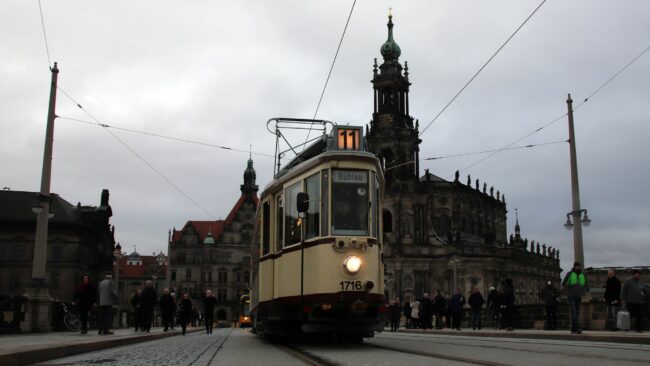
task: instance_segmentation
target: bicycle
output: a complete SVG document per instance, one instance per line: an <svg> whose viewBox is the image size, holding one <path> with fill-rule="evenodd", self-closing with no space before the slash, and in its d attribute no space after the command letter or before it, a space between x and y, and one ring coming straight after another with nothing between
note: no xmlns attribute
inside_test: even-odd
<svg viewBox="0 0 650 366"><path fill-rule="evenodd" d="M74 332L79 332L81 328L81 322L79 317L68 310L68 308L63 301L59 301L61 307L65 314L63 320L64 320L64 324L69 331Z"/></svg>

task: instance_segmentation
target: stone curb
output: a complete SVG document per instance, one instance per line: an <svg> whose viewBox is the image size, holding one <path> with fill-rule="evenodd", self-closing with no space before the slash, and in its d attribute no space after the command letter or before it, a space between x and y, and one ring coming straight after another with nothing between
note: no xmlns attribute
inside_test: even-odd
<svg viewBox="0 0 650 366"><path fill-rule="evenodd" d="M40 348L34 347L27 350L23 350L13 353L0 355L0 365L5 366L19 366L32 364L70 356L104 349L150 341L176 336L181 336L180 331L143 335L139 335L116 338L109 338L92 342L72 344L65 344L60 346L44 347ZM186 332L193 333L202 331L204 329L193 329Z"/></svg>
<svg viewBox="0 0 650 366"><path fill-rule="evenodd" d="M570 334L568 330L564 333L525 333L514 331L510 332L502 331L504 332L484 331L480 332L474 331L460 331L454 332L450 331L428 330L420 330L408 329L410 330L399 329L398 332L405 333L430 334L438 335L459 336L489 337L496 338L508 338L531 339L583 341L592 342L623 343L621 344L643 344L650 345L650 336L636 335L632 335L618 336L614 334L610 335L592 334L584 333L579 335L575 334Z"/></svg>

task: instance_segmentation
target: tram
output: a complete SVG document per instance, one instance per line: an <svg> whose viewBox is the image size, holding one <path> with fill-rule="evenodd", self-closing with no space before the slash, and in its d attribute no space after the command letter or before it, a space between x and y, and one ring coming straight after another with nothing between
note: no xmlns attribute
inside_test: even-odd
<svg viewBox="0 0 650 366"><path fill-rule="evenodd" d="M380 217L384 182L381 166L375 155L367 151L362 127L332 125L323 129L323 134L281 169L279 163L273 181L268 184L261 193L257 212L259 248L258 255L254 258L252 306L254 333L276 336L303 334L319 334L360 341L383 329L386 310L385 306ZM272 119L276 124L276 138L283 138L277 127L278 123L310 123L305 120Z"/></svg>

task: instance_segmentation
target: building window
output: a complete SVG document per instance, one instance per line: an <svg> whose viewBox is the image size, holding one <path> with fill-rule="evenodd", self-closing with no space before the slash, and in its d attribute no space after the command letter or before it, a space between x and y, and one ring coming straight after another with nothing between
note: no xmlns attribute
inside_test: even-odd
<svg viewBox="0 0 650 366"><path fill-rule="evenodd" d="M181 252L180 251L177 255L177 263L182 264L186 263L185 262L185 253Z"/></svg>
<svg viewBox="0 0 650 366"><path fill-rule="evenodd" d="M211 283L212 281L212 272L210 272L212 271L208 272L208 282Z"/></svg>
<svg viewBox="0 0 650 366"><path fill-rule="evenodd" d="M224 284L228 282L227 276L228 278L228 272L226 271L219 271L218 274L218 283L220 284Z"/></svg>
<svg viewBox="0 0 650 366"><path fill-rule="evenodd" d="M171 271L171 281L176 281L176 270L172 270L174 271Z"/></svg>
<svg viewBox="0 0 650 366"><path fill-rule="evenodd" d="M203 271L201 271L201 281L204 282L205 282L206 277L206 273Z"/></svg>
<svg viewBox="0 0 650 366"><path fill-rule="evenodd" d="M52 273L50 279L50 288L53 289L59 289L60 283L60 277L61 277L59 273Z"/></svg>
<svg viewBox="0 0 650 366"><path fill-rule="evenodd" d="M191 268L187 268L186 271L186 279L191 279L192 272Z"/></svg>
<svg viewBox="0 0 650 366"><path fill-rule="evenodd" d="M250 272L248 271L244 271L243 276L244 283L245 281L247 284L250 278Z"/></svg>
<svg viewBox="0 0 650 366"><path fill-rule="evenodd" d="M422 296L425 292L429 293L429 279L427 271L414 271L415 286L414 291L415 289L415 296Z"/></svg>
<svg viewBox="0 0 650 366"><path fill-rule="evenodd" d="M219 288L218 290L217 288L217 300L220 301L227 301L227 289L223 288Z"/></svg>
<svg viewBox="0 0 650 366"><path fill-rule="evenodd" d="M12 290L16 290L20 288L21 286L20 276L16 273L14 272L13 274L12 272L9 278L9 288Z"/></svg>
<svg viewBox="0 0 650 366"><path fill-rule="evenodd" d="M237 283L241 282L242 276L241 278L241 273L240 271L236 271L235 273L236 277L236 281Z"/></svg>

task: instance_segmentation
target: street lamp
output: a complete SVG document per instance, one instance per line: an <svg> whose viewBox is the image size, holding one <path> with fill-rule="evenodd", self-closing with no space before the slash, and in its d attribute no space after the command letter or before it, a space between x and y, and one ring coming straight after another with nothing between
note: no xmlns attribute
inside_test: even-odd
<svg viewBox="0 0 650 366"><path fill-rule="evenodd" d="M571 216L575 216L578 217L580 222L585 226L589 226L592 220L590 220L587 214L587 210L586 209L582 209L577 212L572 211L572 212L567 213L567 220L564 226L567 230L572 230L574 226L574 225L571 220ZM584 212L584 216L582 216L583 211Z"/></svg>

